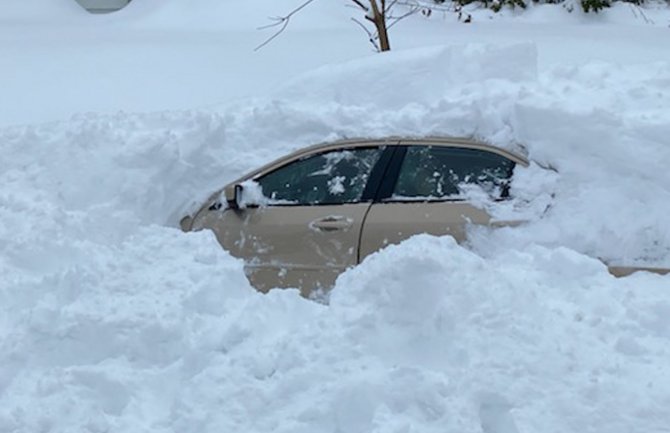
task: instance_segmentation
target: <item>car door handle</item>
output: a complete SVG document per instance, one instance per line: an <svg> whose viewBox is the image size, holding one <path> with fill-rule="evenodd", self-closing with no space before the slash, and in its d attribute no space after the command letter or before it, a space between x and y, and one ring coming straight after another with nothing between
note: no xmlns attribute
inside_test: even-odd
<svg viewBox="0 0 670 433"><path fill-rule="evenodd" d="M350 228L353 224L353 220L350 218L346 218L343 216L329 216L317 219L308 224L311 229L320 231L329 232L341 230L346 230Z"/></svg>
<svg viewBox="0 0 670 433"><path fill-rule="evenodd" d="M489 225L495 228L508 227L517 227L529 221L519 220L494 220L489 222Z"/></svg>

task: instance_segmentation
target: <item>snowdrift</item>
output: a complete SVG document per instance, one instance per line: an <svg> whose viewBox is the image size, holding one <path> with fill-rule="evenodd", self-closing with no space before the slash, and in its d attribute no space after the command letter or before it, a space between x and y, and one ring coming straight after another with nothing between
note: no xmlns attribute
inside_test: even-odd
<svg viewBox="0 0 670 433"><path fill-rule="evenodd" d="M5 431L211 432L225 430L257 432L419 431L428 432L588 431L593 432L663 431L670 420L666 412L670 387L667 362L669 337L667 279L646 274L615 281L599 262L565 249L533 248L488 261L458 246L449 238L419 237L377 254L339 280L328 306L302 299L296 291L273 291L263 296L249 289L238 262L227 256L207 233L184 235L170 228L143 228L118 246L97 246L66 271L39 278L22 278L3 290L3 317L0 427Z"/></svg>
<svg viewBox="0 0 670 433"><path fill-rule="evenodd" d="M469 431L474 432L661 431L670 423L667 354L670 325L669 277L641 274L616 281L601 262L585 255L651 264L668 262L669 177L663 168L668 152L665 140L668 66L639 70L597 64L519 79L503 75L477 77L432 99L428 91L414 103L386 107L346 96L348 75L327 77L344 102L254 101L213 111L79 116L68 122L0 129L3 158L0 162L0 299L0 430L5 431L125 431L206 432ZM370 134L470 134L506 147L524 143L531 158L557 166L557 175L542 179L532 168L518 173L517 193L551 208L526 226L502 231L472 230L470 252L447 238L419 237L376 254L340 278L327 305L305 300L292 290L260 295L249 288L240 263L221 250L211 233L182 234L175 227L178 219L208 193L252 167L302 145L323 140ZM413 74L404 79L422 81L419 71L436 61L433 52L399 56ZM533 70L527 46L502 48L516 65ZM360 82L349 82L352 93L366 85L364 73ZM378 66L371 62L362 66L374 78Z"/></svg>
<svg viewBox="0 0 670 433"><path fill-rule="evenodd" d="M0 432L9 432L381 432L663 432L670 424L670 352L670 277L641 273L620 280L612 277L598 258L621 264L670 265L670 175L668 171L670 120L670 63L626 64L592 61L541 68L542 42L517 44L453 44L334 64L305 74L261 97L199 109L138 114L79 114L66 121L0 128ZM341 276L329 298L322 303L301 298L295 290L255 293L243 276L242 263L221 250L211 233L181 233L176 222L213 190L262 163L304 145L337 138L393 135L467 135L508 148L524 148L532 160L556 170L518 170L514 187L518 200L532 220L523 226L495 231L472 228L469 245L459 247L452 239L421 236L379 252ZM151 10L149 1L136 0L120 14L133 29L142 19L169 27L181 13L205 13L175 0ZM160 39L174 68L204 39L175 44L181 32ZM154 61L146 76L168 80L163 63ZM84 88L67 94L78 103L92 104ZM7 82L30 86L33 75L13 74ZM286 53L262 61L265 76ZM65 50L57 58L71 66L77 64ZM124 89L140 89L129 74ZM123 42L116 51L139 54ZM17 59L26 53L8 50ZM238 40L219 36L233 46Z"/></svg>

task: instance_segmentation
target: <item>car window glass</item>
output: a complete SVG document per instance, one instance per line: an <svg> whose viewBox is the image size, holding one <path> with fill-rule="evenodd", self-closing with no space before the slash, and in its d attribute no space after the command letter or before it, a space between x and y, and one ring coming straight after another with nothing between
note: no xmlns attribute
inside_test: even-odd
<svg viewBox="0 0 670 433"><path fill-rule="evenodd" d="M333 204L350 203L359 201L365 188L368 178L382 151L380 148L358 148L333 151L307 157L284 166L257 179L262 189L263 195L269 199L269 204Z"/></svg>
<svg viewBox="0 0 670 433"><path fill-rule="evenodd" d="M508 194L508 185L514 166L514 162L500 155L494 153L476 149L430 146L410 146L407 151L395 186L393 195L393 199L409 198L434 199L447 198L458 198L464 184L474 184L480 186L496 198L503 197Z"/></svg>

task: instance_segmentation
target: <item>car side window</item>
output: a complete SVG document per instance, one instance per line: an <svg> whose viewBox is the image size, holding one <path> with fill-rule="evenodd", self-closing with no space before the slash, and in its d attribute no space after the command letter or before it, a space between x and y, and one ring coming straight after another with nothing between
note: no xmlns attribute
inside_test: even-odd
<svg viewBox="0 0 670 433"><path fill-rule="evenodd" d="M515 165L513 161L495 153L477 149L435 146L410 146L403 161L393 194L393 199L458 199L464 186L471 184L480 186L492 196L496 198L508 196L509 182Z"/></svg>
<svg viewBox="0 0 670 433"><path fill-rule="evenodd" d="M262 189L263 195L269 199L269 205L305 205L356 203L360 200L370 175L382 152L381 147L374 148L358 148L330 151L315 155L311 155L279 168L263 176L256 180Z"/></svg>

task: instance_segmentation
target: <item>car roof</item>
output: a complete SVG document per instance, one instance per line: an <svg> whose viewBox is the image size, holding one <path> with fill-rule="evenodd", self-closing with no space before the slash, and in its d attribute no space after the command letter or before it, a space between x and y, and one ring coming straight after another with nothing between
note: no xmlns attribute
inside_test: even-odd
<svg viewBox="0 0 670 433"><path fill-rule="evenodd" d="M479 149L498 154L526 167L529 163L526 157L520 154L469 138L440 136L417 137L405 137L392 136L381 138L349 138L317 144L302 148L279 158L249 173L232 183L236 183L253 178L271 169L311 154L343 148L352 148L382 145L388 146L405 145L409 146L416 145L421 145L453 147Z"/></svg>

